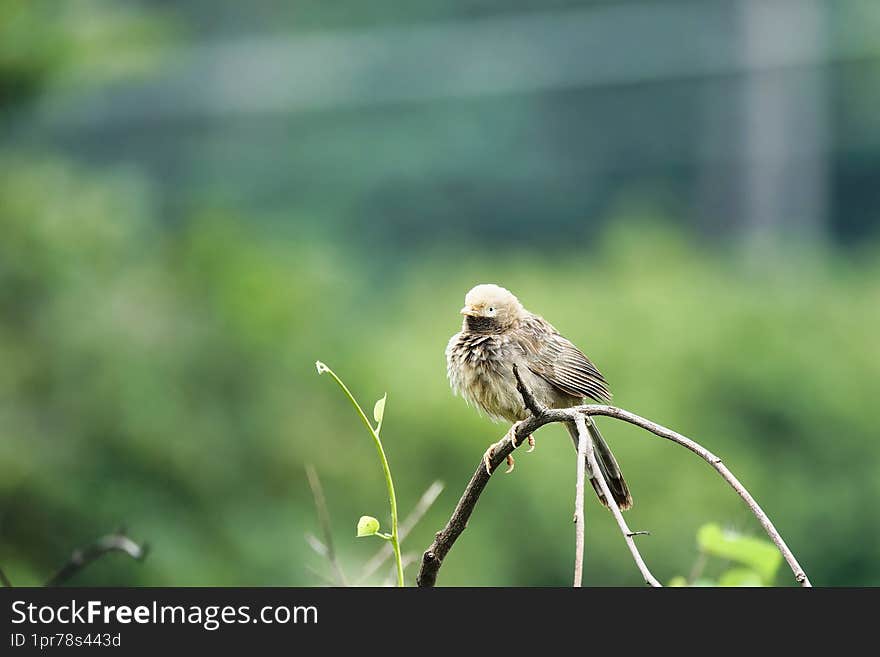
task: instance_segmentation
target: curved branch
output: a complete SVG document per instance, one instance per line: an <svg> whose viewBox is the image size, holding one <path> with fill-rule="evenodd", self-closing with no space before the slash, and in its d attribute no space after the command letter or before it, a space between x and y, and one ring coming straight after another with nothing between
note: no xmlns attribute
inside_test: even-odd
<svg viewBox="0 0 880 657"><path fill-rule="evenodd" d="M66 564L46 583L47 587L57 586L63 583L89 564L111 552L122 552L139 562L146 557L147 551L146 545L140 545L122 533L108 534L84 548L75 550Z"/></svg>
<svg viewBox="0 0 880 657"><path fill-rule="evenodd" d="M578 417L598 415L615 418L640 427L658 436L684 446L708 462L737 493L745 502L779 550L790 567L797 581L804 587L811 587L808 577L767 515L747 490L717 456L694 441L676 432L628 411L613 406L593 404L564 409L552 409L541 406L523 383L515 366L514 373L517 379L517 386L526 406L532 414L529 418L516 424L493 448L491 463L492 472L530 435L539 428L547 424L557 422L576 422ZM417 579L418 586L430 587L435 585L437 575L444 559L464 529L491 475L486 470L481 459L475 471L446 526L436 534L435 539L423 555L422 563ZM606 492L606 500L611 497ZM635 533L629 532L631 538Z"/></svg>
<svg viewBox="0 0 880 657"><path fill-rule="evenodd" d="M599 415L615 418L640 427L658 436L669 440L685 447L707 461L737 493L750 509L785 559L793 573L796 581L804 587L812 586L805 572L767 515L750 493L725 465L720 458L696 442L678 433L623 409L606 405L585 405L565 410L588 415Z"/></svg>

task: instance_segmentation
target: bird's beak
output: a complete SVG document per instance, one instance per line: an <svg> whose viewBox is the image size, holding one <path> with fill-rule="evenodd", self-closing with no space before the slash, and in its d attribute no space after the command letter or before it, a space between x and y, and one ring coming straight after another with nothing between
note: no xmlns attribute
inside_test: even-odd
<svg viewBox="0 0 880 657"><path fill-rule="evenodd" d="M460 314L468 316L477 316L478 312L471 306L466 305L460 310Z"/></svg>

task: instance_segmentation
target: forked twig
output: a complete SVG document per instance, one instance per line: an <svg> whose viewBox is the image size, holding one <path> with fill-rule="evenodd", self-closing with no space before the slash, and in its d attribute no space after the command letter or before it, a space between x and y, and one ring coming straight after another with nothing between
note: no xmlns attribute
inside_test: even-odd
<svg viewBox="0 0 880 657"><path fill-rule="evenodd" d="M645 563L637 547L633 538L637 533L630 530L603 474L595 454L595 450L592 441L588 438L584 415L578 414L575 418L579 440L586 443L586 455L593 475L599 483L606 501L622 533L635 562L644 579L645 583L653 587L661 587L660 583L652 574Z"/></svg>

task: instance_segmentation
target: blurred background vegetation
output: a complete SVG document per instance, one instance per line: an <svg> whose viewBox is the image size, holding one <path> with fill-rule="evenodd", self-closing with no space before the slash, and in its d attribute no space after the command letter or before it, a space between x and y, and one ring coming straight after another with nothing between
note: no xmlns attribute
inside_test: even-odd
<svg viewBox="0 0 880 657"><path fill-rule="evenodd" d="M880 5L870 0L610 1L567 0L241 3L3 0L0 5L0 565L15 584L40 584L79 546L122 525L153 548L143 564L111 556L72 580L83 585L315 585L327 568L303 538L320 528L303 468L313 462L323 481L342 565L352 575L377 546L354 538L357 517L386 508L383 478L372 446L333 383L314 372L319 357L338 372L366 406L388 392L383 436L404 516L435 478L448 486L403 546L418 555L445 521L486 446L507 430L480 417L447 390L443 352L465 292L477 282L501 282L583 348L607 375L619 405L690 435L721 456L763 505L817 585L880 585L880 437L872 411L880 389L880 113ZM573 451L565 433L552 426L538 433L536 452L520 456L515 474L496 477L440 575L447 585L569 585L573 558ZM740 500L698 458L631 427L602 421L635 496L629 524L653 533L639 542L647 562L664 582L693 571L698 528L709 522L757 538L762 532ZM585 583L636 586L641 582L609 514L588 501Z"/></svg>

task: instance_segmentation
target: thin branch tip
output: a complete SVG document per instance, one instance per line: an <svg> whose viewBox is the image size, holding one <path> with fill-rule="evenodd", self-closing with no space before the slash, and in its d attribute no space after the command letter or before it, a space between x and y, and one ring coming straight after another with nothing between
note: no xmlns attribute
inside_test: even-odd
<svg viewBox="0 0 880 657"><path fill-rule="evenodd" d="M88 565L112 552L122 552L134 560L140 562L145 560L150 550L149 543L138 543L123 533L114 533L103 536L91 544L73 551L66 564L46 583L47 587L57 586L64 583Z"/></svg>

